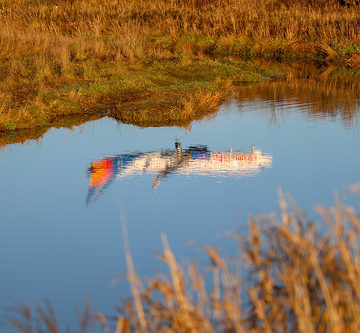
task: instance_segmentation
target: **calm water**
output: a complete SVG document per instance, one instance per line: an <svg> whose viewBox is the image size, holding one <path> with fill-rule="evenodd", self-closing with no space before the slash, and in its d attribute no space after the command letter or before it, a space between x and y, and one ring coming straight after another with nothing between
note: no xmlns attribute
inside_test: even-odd
<svg viewBox="0 0 360 333"><path fill-rule="evenodd" d="M300 207L316 218L312 210L315 204L332 205L334 190L345 191L349 185L360 182L360 153L359 101L348 96L345 103L338 97L310 95L306 98L298 93L282 89L281 93L271 88L254 91L250 88L221 107L218 113L210 119L193 123L191 130L172 127L142 129L131 125L119 124L107 118L85 124L72 130L52 129L38 142L6 146L0 153L1 205L0 264L0 306L3 315L10 305L20 301L26 304L50 299L60 322L73 325L76 320L74 306L81 307L87 294L91 296L92 308L107 314L115 314L115 306L128 295L127 283L123 277L126 272L121 232L121 216L125 216L129 235L130 245L138 274L145 276L153 275L164 267L153 254L161 249L160 234L166 233L176 256L204 260L200 247L205 244L220 245L223 255L233 255L233 242L226 237L226 233L235 230L246 234L248 216L277 211L277 190L279 186L294 197Z"/></svg>

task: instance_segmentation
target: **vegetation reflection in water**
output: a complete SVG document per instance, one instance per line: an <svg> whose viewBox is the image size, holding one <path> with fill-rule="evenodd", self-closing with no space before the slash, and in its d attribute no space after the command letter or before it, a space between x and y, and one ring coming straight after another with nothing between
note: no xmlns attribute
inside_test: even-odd
<svg viewBox="0 0 360 333"><path fill-rule="evenodd" d="M272 64L259 64L258 67L270 68L269 71L279 73L287 73L283 75L273 75L270 79L254 85L242 86L232 91L229 97L236 99L239 104L239 111L245 112L249 102L256 102L263 101L272 106L263 112L270 116L272 120L283 110L287 113L291 109L304 113L312 120L322 118L332 119L340 117L344 126L353 128L358 117L360 102L360 71L354 71L341 67L328 67L318 68L309 65L305 66L301 62L276 66ZM7 145L17 143L24 143L29 140L38 140L52 127L58 128L63 127L71 129L88 121L96 120L106 115L112 117L122 123L145 127L176 126L190 128L193 120L206 120L216 114L218 103L222 99L209 93L207 102L212 101L213 108L208 108L209 104L203 103L201 109L194 107L207 95L199 95L197 100L185 100L189 108L189 115L184 118L178 117L176 109L170 108L157 110L156 117L150 103L144 103L144 109L134 112L128 109L121 114L117 114L104 112L100 114L64 117L52 122L51 126L25 130L19 130L2 133L0 131L0 149ZM196 109L191 110L190 106Z"/></svg>
<svg viewBox="0 0 360 333"><path fill-rule="evenodd" d="M206 145L199 145L193 146L183 149L180 142L176 141L174 150L165 149L160 151L146 152L137 152L108 157L94 161L89 169L90 181L89 191L86 200L87 204L94 202L101 193L117 178L121 179L144 174L155 174L152 186L156 188L160 182L172 174L213 176L222 177L234 176L238 177L254 175L259 172L265 167L272 168L272 155L261 151L252 146L251 150L232 150L216 152L210 150Z"/></svg>

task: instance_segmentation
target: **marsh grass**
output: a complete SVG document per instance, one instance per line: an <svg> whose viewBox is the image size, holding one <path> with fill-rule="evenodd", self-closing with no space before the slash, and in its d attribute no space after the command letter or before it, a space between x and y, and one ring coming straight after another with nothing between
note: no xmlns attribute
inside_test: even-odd
<svg viewBox="0 0 360 333"><path fill-rule="evenodd" d="M329 63L345 63L355 68L359 67L360 41L360 19L358 1L352 0L335 1L327 0L316 1L308 0L287 1L279 0L169 0L89 0L14 0L10 1L0 0L0 130L6 131L14 129L47 126L59 117L71 114L82 114L85 109L95 113L113 107L112 99L136 102L139 95L150 94L162 104L164 91L173 91L182 96L184 91L189 93L189 83L195 80L211 87L214 80L203 76L214 67L207 60L216 59L228 79L233 79L232 73L226 71L224 64L229 64L229 58L246 61L257 58L276 60L295 60ZM193 65L192 75L186 74L179 83L179 72L174 79L172 71L180 72L186 62ZM248 65L244 81L258 81L259 71ZM179 99L175 98L171 103L175 105ZM244 71L244 63L238 68ZM201 87L193 87L197 91Z"/></svg>
<svg viewBox="0 0 360 333"><path fill-rule="evenodd" d="M155 101L153 97L146 99L141 104L137 101L132 104L123 106L121 113L118 109L109 112L109 115L123 123L127 123L137 125L141 127L176 126L190 127L192 121L202 119L216 112L221 103L225 101L230 90L224 89L209 88L207 89L197 89L179 96L178 92L161 94L161 98L157 95Z"/></svg>
<svg viewBox="0 0 360 333"><path fill-rule="evenodd" d="M266 67L270 73L281 73L254 84L254 80L259 80L266 74L261 71L256 74L248 66L235 61L228 61L226 64L211 60L207 61L175 64L158 63L151 69L143 69L142 73L135 74L143 79L143 85L125 89L130 79L123 76L125 86L118 87L121 83L117 82L112 86L108 83L97 86L97 92L94 87L88 89L93 92L95 110L87 109L81 113L55 116L51 122L44 126L21 130L13 130L17 125L10 121L6 124L13 129L0 133L0 147L13 143L22 143L28 140L40 138L49 128L63 126L71 128L89 120L97 119L106 115L122 122L144 127L153 126L182 126L190 129L193 120L207 120L215 114L221 104L231 97L238 102L239 112L246 111L242 106L249 102L269 101L299 105L299 112L306 112L312 118L329 118L340 117L344 126L350 127L356 124L359 107L360 93L360 72L345 67L333 66L318 67L310 64L304 65L301 61L290 64L278 64L263 62L256 64L256 68ZM261 112L275 125L282 115L284 108L263 109ZM196 78L196 67L201 71L201 75ZM91 98L85 101L89 105ZM162 73L166 68L167 74ZM301 110L301 106L307 106Z"/></svg>
<svg viewBox="0 0 360 333"><path fill-rule="evenodd" d="M240 254L230 261L221 257L218 250L208 247L203 247L211 265L202 272L196 262L180 265L171 250L166 237L162 236L164 251L157 256L169 267L167 272L151 279L146 279L145 283L136 275L130 252L126 245L126 259L128 267L128 279L134 296L121 306L122 310L117 318L109 318L89 310L88 304L84 316L82 330L90 329L93 324L103 328L105 332L294 332L357 332L360 328L360 290L358 282L360 277L360 219L354 208L339 202L332 208L317 207L317 211L321 219L316 223L308 219L306 215L294 205L289 210L289 203L280 192L281 215L279 219L272 215L249 219L249 233L248 237L233 235L239 244ZM31 326L35 317L47 327L52 327L50 332L59 332L51 306L46 312L40 308L34 310L29 307L21 307L20 321L12 318L12 322L23 332L37 332L24 329ZM353 191L360 192L358 185L353 187ZM321 232L317 230L321 225Z"/></svg>
<svg viewBox="0 0 360 333"><path fill-rule="evenodd" d="M47 126L56 122L59 118L71 115L97 114L110 115L125 122L150 121L156 123L159 118L163 124L175 119L182 124L189 124L191 115L188 108L186 111L182 109L183 99L191 99L195 96L208 96L210 91L217 92L224 98L229 91L230 85L223 84L226 82L239 81L244 82L257 82L262 80L264 72L259 70L252 66L236 61L219 62L210 60L204 60L194 61L190 64L165 60L154 62L150 65L128 65L125 69L121 63L113 66L99 65L98 70L94 69L92 74L86 74L92 80L78 80L53 89L49 86L39 87L38 93L33 92L33 97L27 95L31 100L16 101L15 107L10 101L6 104L8 98L23 98L23 94L27 94L19 86L9 88L16 89L16 96L11 96L11 92L6 95L7 86L3 91L2 110L0 114L0 121L3 129L8 131L17 128L29 128L39 126ZM212 100L207 109L214 109ZM202 110L206 109L205 99L202 103ZM194 109L194 114L200 112ZM174 115L169 118L169 113Z"/></svg>

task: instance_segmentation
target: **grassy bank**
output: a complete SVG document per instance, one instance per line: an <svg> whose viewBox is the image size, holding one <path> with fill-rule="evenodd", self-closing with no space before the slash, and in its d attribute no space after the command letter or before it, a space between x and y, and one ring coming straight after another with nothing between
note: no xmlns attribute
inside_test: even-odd
<svg viewBox="0 0 360 333"><path fill-rule="evenodd" d="M255 0L250 2L243 0L156 0L130 1L116 0L16 0L10 1L0 0L0 130L6 131L22 128L31 128L48 125L64 115L91 113L106 113L126 122L144 123L155 119L158 124L169 124L172 120L184 124L206 110L213 110L223 99L233 83L259 81L265 73L254 66L240 62L260 58L282 61L298 60L322 63L343 63L358 69L360 62L360 23L359 8L355 1L311 1Z"/></svg>
<svg viewBox="0 0 360 333"><path fill-rule="evenodd" d="M102 328L104 332L302 332L358 332L360 327L359 308L360 304L359 269L360 251L360 219L354 208L341 203L331 208L317 208L320 218L317 222L311 221L297 208L288 209L288 202L280 196L281 217L277 219L272 215L249 220L249 234L246 238L233 235L239 243L240 253L227 260L221 257L217 249L203 248L209 258L209 266L202 272L195 262L184 266L179 264L171 250L165 236L163 236L164 252L157 256L167 264L168 272L152 279L147 279L144 285L136 275L130 253L126 253L128 268L128 277L133 297L122 304L120 315L110 318L91 311L88 304L79 319L81 331L85 332L93 327ZM45 309L22 306L18 317L11 317L11 322L22 332L60 332L50 305ZM360 195L360 185L351 188ZM39 331L34 327L35 321L39 326Z"/></svg>
<svg viewBox="0 0 360 333"><path fill-rule="evenodd" d="M360 72L354 71L346 67L337 67L326 66L319 68L313 65L305 65L301 62L288 64L271 64L262 62L248 72L249 66L236 62L222 63L211 61L200 66L201 62L197 63L195 69L193 64L170 66L161 62L157 66L164 68L156 71L150 69L137 73L143 77L147 77L146 84L136 94L124 89L121 93L121 88L115 89L117 82L107 86L107 93L100 92L92 96L94 109L86 112L81 108L78 114L65 113L66 108L62 108L63 116L57 116L57 111L52 114L53 120L44 126L12 131L0 132L0 148L8 144L21 143L34 139L40 139L51 127L65 127L69 128L108 115L124 123L128 123L143 127L150 126L184 126L190 128L192 121L196 119L206 119L216 112L219 104L229 97L237 101L239 112L247 111L241 107L251 101L258 103L263 100L265 104L261 111L264 117L268 117L270 122L274 123L288 113L289 109L266 107L268 100L278 104L291 99L291 104L307 106L301 111L299 107L293 109L307 114L309 118L329 118L341 117L344 126L350 127L356 124L360 97ZM286 75L275 75L271 79L262 81L256 84L243 84L247 80L260 77L261 73L254 74L256 68L269 68L269 72L286 73ZM151 87L151 81L162 76L162 80L175 80L174 75L178 76L177 83L169 89L169 85L157 86L159 80ZM172 78L169 79L170 68L182 70L177 72L171 72ZM230 75L238 77L238 81L229 81ZM89 105L91 97L83 100ZM162 73L166 67L168 71L166 75ZM123 80L130 80L123 74ZM101 106L95 103L101 99ZM99 106L98 112L94 111ZM71 109L74 113L77 109Z"/></svg>
<svg viewBox="0 0 360 333"><path fill-rule="evenodd" d="M86 62L87 66L78 78L74 72L56 77L49 73L47 78L37 77L40 66L35 64L29 77L18 78L22 70L28 71L29 67L23 67L15 72L15 77L4 82L1 91L3 95L0 116L0 126L5 130L12 130L22 128L45 127L60 121L59 118L71 115L89 115L96 114L109 115L123 121L145 125L150 122L154 125L188 125L191 120L207 113L212 113L226 96L236 82L261 81L263 75L252 66L235 61L222 62L210 60L199 60L180 62L169 60L155 61L150 64L134 63L96 62L92 59ZM76 65L69 71L76 71Z"/></svg>

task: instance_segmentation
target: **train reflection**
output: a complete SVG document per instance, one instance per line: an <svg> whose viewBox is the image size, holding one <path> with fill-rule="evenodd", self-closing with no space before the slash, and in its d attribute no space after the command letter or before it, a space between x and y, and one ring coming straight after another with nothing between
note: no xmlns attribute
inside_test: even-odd
<svg viewBox="0 0 360 333"><path fill-rule="evenodd" d="M172 174L195 175L215 176L221 177L254 175L263 169L272 167L272 155L264 153L260 150L254 147L250 150L231 150L220 152L211 151L207 146L199 145L190 147L183 149L180 142L175 142L175 150L166 150L150 152L143 152L118 155L113 157L106 157L100 160L95 160L89 169L90 185L87 200L87 204L96 200L99 195L117 178L130 178L134 176L145 174L155 174L152 186L155 188L167 177Z"/></svg>

